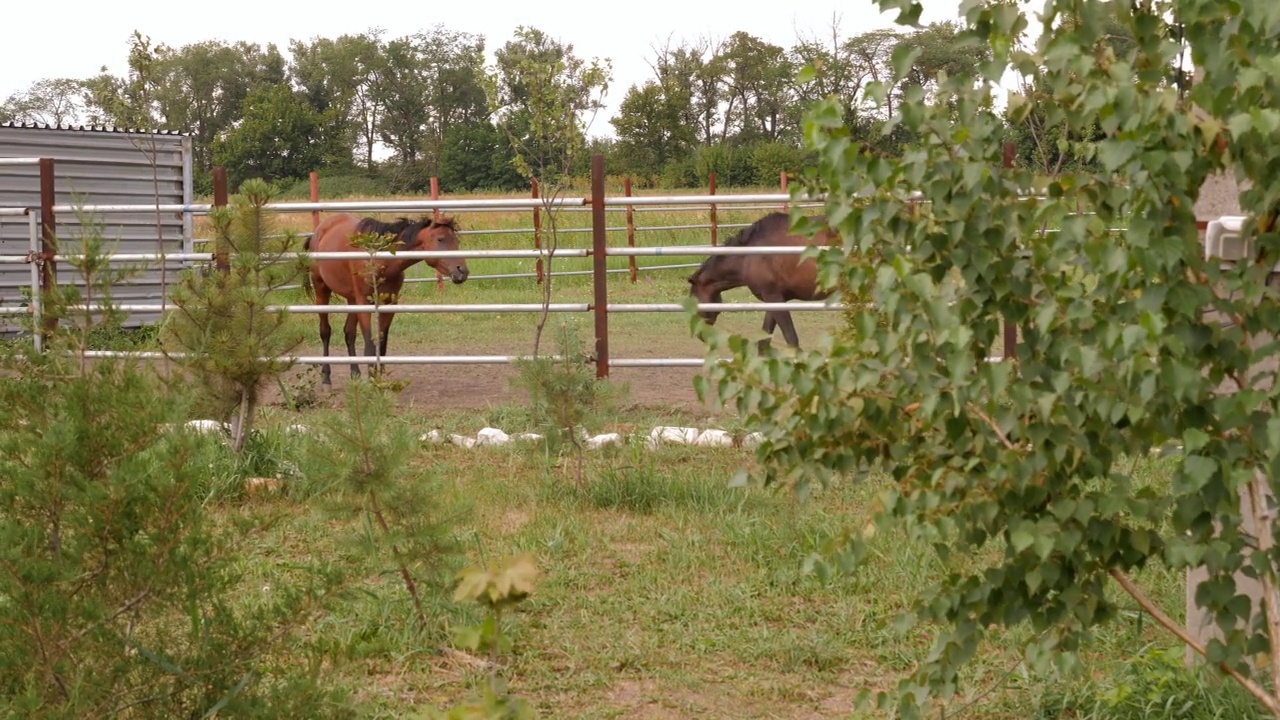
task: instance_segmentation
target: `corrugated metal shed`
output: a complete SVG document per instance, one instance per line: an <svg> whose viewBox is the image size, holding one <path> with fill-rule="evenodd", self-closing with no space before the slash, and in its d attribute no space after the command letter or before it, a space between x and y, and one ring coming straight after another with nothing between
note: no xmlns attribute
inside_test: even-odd
<svg viewBox="0 0 1280 720"><path fill-rule="evenodd" d="M0 158L53 158L57 205L117 205L190 204L192 200L191 138L186 134L77 127L53 127L0 124ZM154 212L94 214L92 220L103 227L108 245L114 244L114 252L145 253L180 252L191 248L191 215L180 213L158 214ZM0 208L40 208L39 170L36 165L0 165ZM162 295L160 263L155 263L113 292L119 302L158 303ZM30 288L30 268L26 265L0 265L0 306L15 306L22 302L24 288ZM26 255L30 244L26 218L0 218L0 255ZM60 213L56 219L60 250L72 253L81 233L80 221L74 213ZM75 283L74 270L58 264L58 283ZM165 273L167 283L173 283L184 263L169 261ZM156 321L157 317L140 316L131 318L130 326ZM15 327L11 323L0 328L11 331Z"/></svg>

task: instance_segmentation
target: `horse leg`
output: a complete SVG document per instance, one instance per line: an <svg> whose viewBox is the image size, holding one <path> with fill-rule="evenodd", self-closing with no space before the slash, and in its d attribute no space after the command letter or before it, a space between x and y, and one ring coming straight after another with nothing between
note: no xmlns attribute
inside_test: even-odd
<svg viewBox="0 0 1280 720"><path fill-rule="evenodd" d="M385 358L387 354L389 329L395 316L393 313L385 313L379 315L379 355Z"/></svg>
<svg viewBox="0 0 1280 720"><path fill-rule="evenodd" d="M322 343L322 355L327 358L330 353L330 343L332 329L328 313L319 313L319 332ZM316 303L322 305L328 305L330 298L330 289L321 283L313 281L314 294ZM321 366L321 382L323 386L331 386L331 365L326 363Z"/></svg>
<svg viewBox="0 0 1280 720"><path fill-rule="evenodd" d="M348 356L353 358L357 357L355 345L357 322L357 313L348 313L344 328L344 337L348 352ZM350 363L350 376L354 379L360 377L360 372L357 363Z"/></svg>
<svg viewBox="0 0 1280 720"><path fill-rule="evenodd" d="M358 317L359 325L364 342L364 356L369 357L374 356L375 351L375 347L372 336L371 318L369 313L360 313ZM370 376L371 378L375 376L377 366L376 362L368 363Z"/></svg>
<svg viewBox="0 0 1280 720"><path fill-rule="evenodd" d="M777 325L777 321L774 311L766 311L762 328L766 336L758 342L758 351L762 352L770 347L772 335Z"/></svg>
<svg viewBox="0 0 1280 720"><path fill-rule="evenodd" d="M785 339L787 343L798 350L799 346L798 336L789 311L778 311L776 314L777 322L781 327Z"/></svg>

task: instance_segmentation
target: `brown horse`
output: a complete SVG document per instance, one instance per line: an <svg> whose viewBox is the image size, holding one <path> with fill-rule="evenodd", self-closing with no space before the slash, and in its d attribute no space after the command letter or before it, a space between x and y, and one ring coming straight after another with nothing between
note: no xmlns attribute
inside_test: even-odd
<svg viewBox="0 0 1280 720"><path fill-rule="evenodd" d="M817 289L816 264L812 258L801 261L794 255L712 255L689 277L690 293L701 303L720 303L723 291L746 286L757 299L765 302L808 301L825 299L833 293ZM813 238L790 233L790 214L774 211L742 230L724 245L738 247L763 246L806 246L816 244L829 244L835 236L830 230L823 230ZM789 311L766 311L763 329L770 337L777 326L781 326L783 336L789 345L799 348L799 340ZM719 311L699 311L700 318L714 326ZM767 337L760 346L767 344Z"/></svg>
<svg viewBox="0 0 1280 720"><path fill-rule="evenodd" d="M339 214L325 219L306 242L303 248L320 252L342 252L359 250L350 243L353 237L364 234L389 235L397 239L396 251L455 251L460 248L453 219L434 219L428 216L415 221L404 218L389 223L370 218L359 219L349 214ZM406 270L422 260L416 259L385 259L318 260L313 263L306 284L317 304L328 305L333 292L341 295L350 304L372 304L375 291L380 302L392 305L398 302ZM357 323L364 338L364 356L373 356L370 313L348 313L344 331L349 356L354 357ZM470 273L465 260L460 258L426 259L428 266L448 275L456 285L465 282ZM389 330L395 313L379 313L379 356L386 356ZM331 329L328 313L319 313L319 331L325 357L329 356ZM331 385L330 365L322 365L322 384ZM351 377L356 378L361 374L356 363L351 366ZM376 284L371 282L371 269L375 269Z"/></svg>

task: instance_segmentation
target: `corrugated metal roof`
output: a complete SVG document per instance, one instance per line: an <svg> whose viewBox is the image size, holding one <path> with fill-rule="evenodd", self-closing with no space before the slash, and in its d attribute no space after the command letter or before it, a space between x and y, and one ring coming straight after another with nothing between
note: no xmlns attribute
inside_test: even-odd
<svg viewBox="0 0 1280 720"><path fill-rule="evenodd" d="M111 126L75 125L62 125L58 126L34 123L5 122L0 124L0 128L8 128L38 130L65 131L122 134L156 135L177 136L188 136L187 132L154 129L150 130L140 129L119 128Z"/></svg>

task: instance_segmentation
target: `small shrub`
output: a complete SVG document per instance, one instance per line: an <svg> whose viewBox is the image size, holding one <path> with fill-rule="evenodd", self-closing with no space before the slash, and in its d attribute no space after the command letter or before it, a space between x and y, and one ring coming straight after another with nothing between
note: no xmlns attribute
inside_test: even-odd
<svg viewBox="0 0 1280 720"><path fill-rule="evenodd" d="M1042 720L1069 718L1077 720L1260 720L1268 716L1248 694L1237 685L1209 675L1200 667L1189 669L1183 665L1183 648L1160 649L1149 648L1123 663L1116 676L1104 681L1089 681L1081 686L1052 692L1041 701L1036 716Z"/></svg>
<svg viewBox="0 0 1280 720"><path fill-rule="evenodd" d="M529 392L531 416L544 433L549 453L558 454L566 444L572 449L575 460L576 476L579 485L583 485L583 445L579 434L613 409L617 400L627 390L606 380L598 380L574 325L561 322L556 331L558 358L539 357L518 360L515 384Z"/></svg>
<svg viewBox="0 0 1280 720"><path fill-rule="evenodd" d="M427 630L432 624L427 609L431 597L443 591L461 550L451 526L458 521L458 508L443 504L444 491L439 483L415 473L409 462L418 448L417 433L394 412L388 392L367 381L353 380L346 386L345 411L322 423L317 432L309 434L302 464L306 490L315 494L330 512L343 518L358 517L359 534L346 543L354 565L387 564L386 570L398 574L413 604L418 629Z"/></svg>
<svg viewBox="0 0 1280 720"><path fill-rule="evenodd" d="M216 208L211 214L218 251L230 255L227 272L186 270L173 293L174 310L169 313L162 330L165 348L183 353L174 360L190 373L206 407L216 418L232 420L232 445L240 452L253 426L263 383L288 369L288 362L273 360L294 350L306 337L283 311L268 311L273 291L296 281L306 270L305 259L287 260L285 256L296 241L294 234L274 235L271 222L264 206L273 198L273 189L261 180L244 181L241 194L235 197L230 208Z"/></svg>

